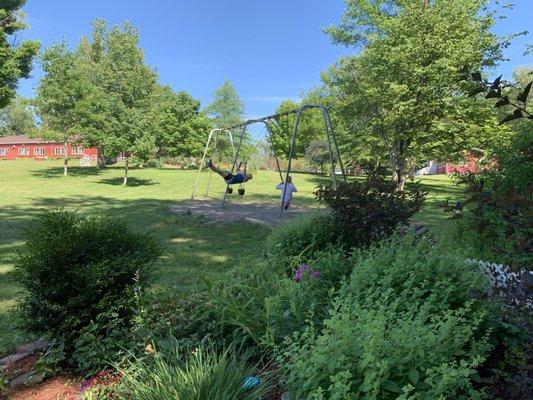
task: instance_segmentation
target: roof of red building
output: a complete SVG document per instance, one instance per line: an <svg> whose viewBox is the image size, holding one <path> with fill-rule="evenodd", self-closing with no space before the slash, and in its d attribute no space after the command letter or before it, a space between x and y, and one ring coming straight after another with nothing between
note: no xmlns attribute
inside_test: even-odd
<svg viewBox="0 0 533 400"><path fill-rule="evenodd" d="M8 145L17 144L41 144L51 142L41 138L31 138L27 135L14 135L10 136L0 137L0 145L4 144L10 144Z"/></svg>

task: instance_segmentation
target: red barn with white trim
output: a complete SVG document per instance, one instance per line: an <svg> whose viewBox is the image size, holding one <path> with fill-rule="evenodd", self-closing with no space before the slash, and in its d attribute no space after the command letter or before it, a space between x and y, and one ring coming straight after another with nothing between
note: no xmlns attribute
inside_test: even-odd
<svg viewBox="0 0 533 400"><path fill-rule="evenodd" d="M0 159L34 159L63 158L65 154L65 147L63 143L50 141L40 138L31 138L26 135L15 135L11 136L0 137ZM81 158L87 156L98 156L98 148L86 148L77 144L69 143L66 150L68 157Z"/></svg>

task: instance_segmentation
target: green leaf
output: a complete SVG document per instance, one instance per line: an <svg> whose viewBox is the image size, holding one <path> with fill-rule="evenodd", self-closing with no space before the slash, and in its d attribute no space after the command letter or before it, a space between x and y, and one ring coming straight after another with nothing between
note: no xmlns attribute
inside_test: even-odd
<svg viewBox="0 0 533 400"><path fill-rule="evenodd" d="M490 90L485 97L487 99L494 98L498 98L499 96L499 95L496 91L492 90Z"/></svg>
<svg viewBox="0 0 533 400"><path fill-rule="evenodd" d="M493 83L491 85L491 90L495 90L499 88L501 81L502 75L499 76L499 77L495 79Z"/></svg>
<svg viewBox="0 0 533 400"><path fill-rule="evenodd" d="M481 378L477 372L473 372L475 373L472 373L470 377L472 381L476 382L477 383L482 383L482 379Z"/></svg>
<svg viewBox="0 0 533 400"><path fill-rule="evenodd" d="M501 107L509 104L509 101L507 96L497 102L495 105L495 107Z"/></svg>
<svg viewBox="0 0 533 400"><path fill-rule="evenodd" d="M472 78L472 79L478 82L481 82L482 81L482 77L480 72L475 72L471 74Z"/></svg>
<svg viewBox="0 0 533 400"><path fill-rule="evenodd" d="M531 81L518 96L517 99L522 102L525 103L529 94L531 88L533 83L533 81Z"/></svg>
<svg viewBox="0 0 533 400"><path fill-rule="evenodd" d="M431 385L428 384L428 383L421 381L423 382L418 382L415 386L416 389L419 390L427 390L431 389Z"/></svg>
<svg viewBox="0 0 533 400"><path fill-rule="evenodd" d="M472 97L480 93L485 91L485 88L480 86L470 91L468 95L470 97Z"/></svg>
<svg viewBox="0 0 533 400"><path fill-rule="evenodd" d="M413 369L414 370L410 370L408 374L409 379L413 385L416 385L418 383L419 377L419 373L418 371Z"/></svg>
<svg viewBox="0 0 533 400"><path fill-rule="evenodd" d="M399 385L395 382L391 380L385 380L381 385L384 389L394 393L400 393L401 391L401 389Z"/></svg>
<svg viewBox="0 0 533 400"><path fill-rule="evenodd" d="M518 119L523 117L522 112L520 109L517 109L513 114L507 115L501 122L500 120L500 124L502 124Z"/></svg>

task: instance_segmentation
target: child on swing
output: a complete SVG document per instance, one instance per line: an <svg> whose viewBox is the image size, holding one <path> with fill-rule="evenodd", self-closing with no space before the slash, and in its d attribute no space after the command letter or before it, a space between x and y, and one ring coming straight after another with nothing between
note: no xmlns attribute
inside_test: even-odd
<svg viewBox="0 0 533 400"><path fill-rule="evenodd" d="M218 168L213 164L212 160L208 160L206 163L206 166L216 173L221 176L228 185L236 184L240 184L248 181L253 178L252 174L246 173L246 163L245 166L245 172L239 172L240 165L237 169L237 172L234 174L228 171L222 170Z"/></svg>
<svg viewBox="0 0 533 400"><path fill-rule="evenodd" d="M290 206L291 201L292 199L293 193L297 192L297 188L293 185L291 176L287 176L286 183L283 182L277 185L276 188L277 190L281 190L281 195L284 209L287 210ZM286 189L284 189L285 187L286 185Z"/></svg>

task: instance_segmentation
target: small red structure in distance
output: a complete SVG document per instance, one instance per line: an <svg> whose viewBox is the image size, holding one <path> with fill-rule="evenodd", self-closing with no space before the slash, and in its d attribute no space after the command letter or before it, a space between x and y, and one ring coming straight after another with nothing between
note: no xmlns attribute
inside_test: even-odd
<svg viewBox="0 0 533 400"><path fill-rule="evenodd" d="M81 145L73 143L69 143L65 149L64 143L50 141L40 138L31 138L27 135L14 135L10 136L0 137L0 159L36 159L63 158L66 150L68 157L72 157L81 158L87 156L98 156L98 149L93 147L88 149Z"/></svg>

